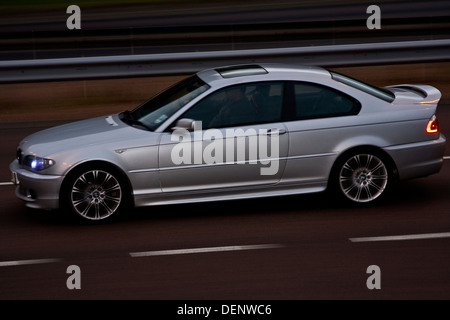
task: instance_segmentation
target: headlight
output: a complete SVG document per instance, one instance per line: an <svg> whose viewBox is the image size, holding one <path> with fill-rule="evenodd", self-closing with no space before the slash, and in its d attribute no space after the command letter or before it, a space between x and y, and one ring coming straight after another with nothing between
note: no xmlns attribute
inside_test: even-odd
<svg viewBox="0 0 450 320"><path fill-rule="evenodd" d="M54 160L45 158L38 157L30 155L29 155L24 158L23 163L24 165L29 167L33 170L36 171L40 171L50 167L55 164Z"/></svg>

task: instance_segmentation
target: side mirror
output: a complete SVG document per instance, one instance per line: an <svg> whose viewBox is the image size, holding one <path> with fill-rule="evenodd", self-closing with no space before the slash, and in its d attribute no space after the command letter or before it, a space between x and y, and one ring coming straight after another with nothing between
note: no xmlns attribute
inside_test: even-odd
<svg viewBox="0 0 450 320"><path fill-rule="evenodd" d="M186 118L182 118L177 121L175 127L172 127L171 130L173 131L179 129L184 129L189 131L193 131L195 127L195 120Z"/></svg>

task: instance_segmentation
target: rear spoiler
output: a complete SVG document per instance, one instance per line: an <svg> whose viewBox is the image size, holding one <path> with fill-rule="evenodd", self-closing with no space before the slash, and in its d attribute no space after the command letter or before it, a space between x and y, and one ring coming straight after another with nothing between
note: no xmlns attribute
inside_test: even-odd
<svg viewBox="0 0 450 320"><path fill-rule="evenodd" d="M386 87L386 88L393 89L398 89L413 92L422 97L423 99L424 100L419 103L426 104L437 104L440 100L442 96L441 92L436 88L432 86L428 85L416 84L402 84L400 85L395 85Z"/></svg>

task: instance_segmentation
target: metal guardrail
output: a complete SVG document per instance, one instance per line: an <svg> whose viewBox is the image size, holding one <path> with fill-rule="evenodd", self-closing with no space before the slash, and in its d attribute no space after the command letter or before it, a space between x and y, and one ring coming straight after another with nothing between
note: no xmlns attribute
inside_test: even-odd
<svg viewBox="0 0 450 320"><path fill-rule="evenodd" d="M290 21L249 23L240 20L241 24L211 25L205 26L199 25L198 16L192 17L194 25L187 25L151 27L112 28L90 29L89 27L78 30L28 31L8 32L8 26L1 27L2 22L0 18L0 61L26 59L45 59L124 55L172 53L199 51L215 51L314 46L384 42L450 39L450 16L437 16L419 17L412 19L399 16L395 18L387 18L383 10L382 29L368 30L365 19L345 20ZM265 11L266 19L275 19L278 14ZM436 12L450 12L439 6L433 10L444 9ZM325 7L319 7L319 11L330 10ZM19 24L28 22L18 20ZM356 11L366 12L360 8ZM450 1L446 6L450 8ZM83 27L86 22L83 18ZM137 23L135 19L131 23Z"/></svg>
<svg viewBox="0 0 450 320"><path fill-rule="evenodd" d="M226 65L265 62L276 62L323 66L327 67L395 63L450 60L450 38L441 40L431 40L358 44L262 49L239 50L156 54L53 59L0 61L0 83L6 83L106 78L186 74L194 73L202 69Z"/></svg>

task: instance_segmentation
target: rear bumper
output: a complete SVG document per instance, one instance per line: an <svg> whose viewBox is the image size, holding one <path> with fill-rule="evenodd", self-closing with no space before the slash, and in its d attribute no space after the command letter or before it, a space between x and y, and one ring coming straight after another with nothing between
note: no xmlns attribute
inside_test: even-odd
<svg viewBox="0 0 450 320"><path fill-rule="evenodd" d="M26 206L39 209L55 209L59 207L59 193L63 178L63 176L49 175L37 174L21 168L16 159L9 166L13 176L13 182L17 185L15 193L18 198L26 202Z"/></svg>
<svg viewBox="0 0 450 320"><path fill-rule="evenodd" d="M393 159L397 166L399 178L401 180L423 177L439 172L443 164L443 160L445 149L446 139L444 135L440 134L439 138L435 140L388 147L384 149Z"/></svg>

